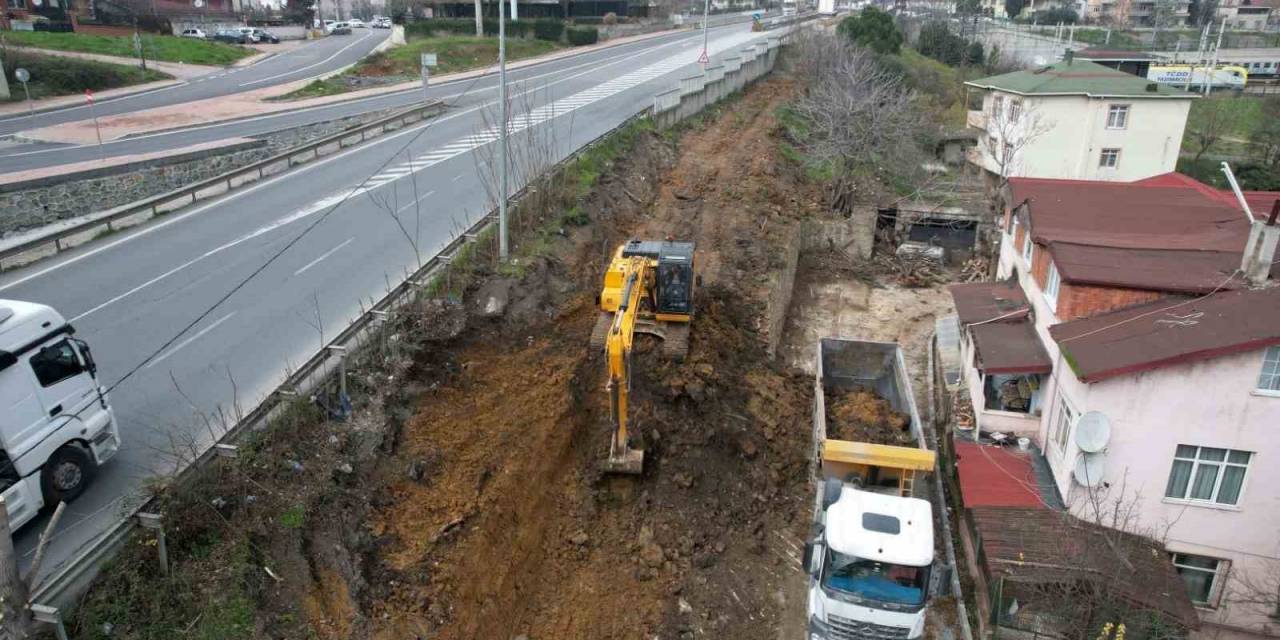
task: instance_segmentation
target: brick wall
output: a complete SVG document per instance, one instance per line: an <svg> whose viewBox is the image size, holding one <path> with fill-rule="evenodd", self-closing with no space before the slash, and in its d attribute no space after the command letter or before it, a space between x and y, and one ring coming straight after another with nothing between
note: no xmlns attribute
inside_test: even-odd
<svg viewBox="0 0 1280 640"><path fill-rule="evenodd" d="M1060 288L1057 314L1062 321L1092 316L1120 308L1155 300L1164 297L1163 293L1141 290L1071 284L1063 283Z"/></svg>

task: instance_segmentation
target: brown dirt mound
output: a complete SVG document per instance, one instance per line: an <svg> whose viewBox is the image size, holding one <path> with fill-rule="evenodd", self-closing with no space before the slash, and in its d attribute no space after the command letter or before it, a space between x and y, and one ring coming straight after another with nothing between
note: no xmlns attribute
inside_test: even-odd
<svg viewBox="0 0 1280 640"><path fill-rule="evenodd" d="M888 402L869 390L846 391L826 394L827 425L829 437L845 440L886 444L906 444L914 441L910 431L910 421L908 416L894 410Z"/></svg>

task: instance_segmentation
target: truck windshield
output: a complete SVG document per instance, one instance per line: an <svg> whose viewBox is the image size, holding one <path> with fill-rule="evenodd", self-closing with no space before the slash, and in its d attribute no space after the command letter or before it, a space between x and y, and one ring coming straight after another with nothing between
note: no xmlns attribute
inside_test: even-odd
<svg viewBox="0 0 1280 640"><path fill-rule="evenodd" d="M863 559L831 550L825 568L822 583L825 587L853 596L858 600L894 605L918 606L924 603L927 590L928 568L900 565Z"/></svg>

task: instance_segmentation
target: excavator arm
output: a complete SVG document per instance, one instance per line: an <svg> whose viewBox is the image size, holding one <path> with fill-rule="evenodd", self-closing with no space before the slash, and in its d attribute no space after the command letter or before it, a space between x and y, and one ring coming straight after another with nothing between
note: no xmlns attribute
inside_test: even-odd
<svg viewBox="0 0 1280 640"><path fill-rule="evenodd" d="M648 287L645 279L648 275L647 260L638 256L626 260L622 295L606 340L606 349L609 378L607 388L610 398L611 421L614 430L609 459L605 465L610 472L637 474L642 471L644 451L628 448L628 404L630 380L630 362L635 330L643 297Z"/></svg>

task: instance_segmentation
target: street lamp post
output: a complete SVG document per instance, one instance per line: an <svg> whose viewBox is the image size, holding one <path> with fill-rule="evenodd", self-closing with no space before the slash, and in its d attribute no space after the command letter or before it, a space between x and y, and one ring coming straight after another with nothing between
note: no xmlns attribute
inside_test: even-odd
<svg viewBox="0 0 1280 640"><path fill-rule="evenodd" d="M499 42L500 117L500 191L499 214L499 257L502 262L509 260L509 247L507 210L508 188L508 89L506 79L505 38L505 3L500 0L497 2L499 10L498 32Z"/></svg>

